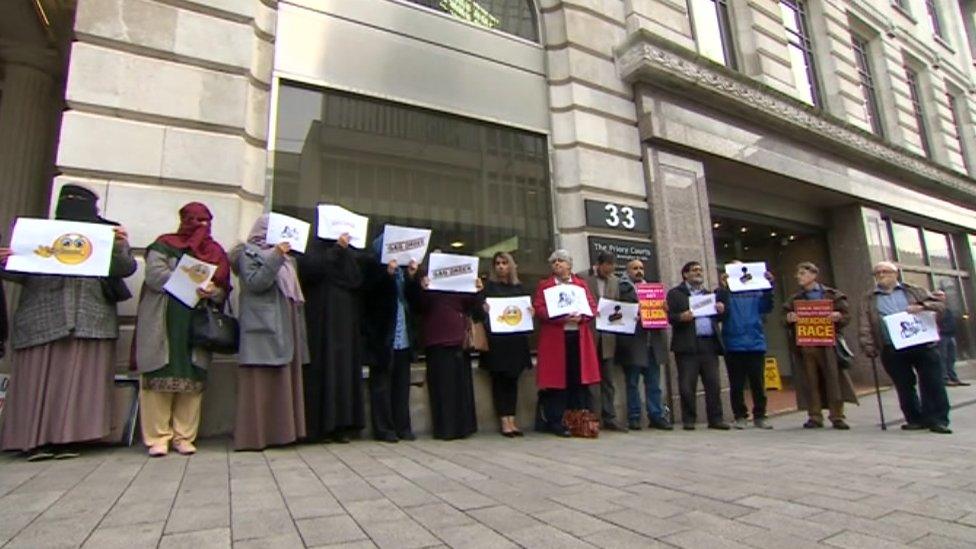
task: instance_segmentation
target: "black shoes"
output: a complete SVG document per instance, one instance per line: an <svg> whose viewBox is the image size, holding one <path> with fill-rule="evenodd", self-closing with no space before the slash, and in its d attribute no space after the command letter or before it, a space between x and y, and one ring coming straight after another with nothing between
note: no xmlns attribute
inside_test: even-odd
<svg viewBox="0 0 976 549"><path fill-rule="evenodd" d="M653 429L668 431L672 431L674 428L672 424L666 420L662 419L656 420L650 420L649 427Z"/></svg>
<svg viewBox="0 0 976 549"><path fill-rule="evenodd" d="M850 426L842 419L831 420L833 428L839 430L850 430Z"/></svg>
<svg viewBox="0 0 976 549"><path fill-rule="evenodd" d="M683 426L683 430L688 431L692 431L696 429L696 427L694 423L684 423Z"/></svg>
<svg viewBox="0 0 976 549"><path fill-rule="evenodd" d="M901 426L901 430L912 431L920 430L924 430L925 426L915 423L906 423Z"/></svg>
<svg viewBox="0 0 976 549"><path fill-rule="evenodd" d="M603 430L608 431L622 432L626 432L629 430L615 420L603 421ZM638 425L638 429L640 428Z"/></svg>
<svg viewBox="0 0 976 549"><path fill-rule="evenodd" d="M628 429L631 430L638 431L643 429L639 420L633 420L628 423Z"/></svg>
<svg viewBox="0 0 976 549"><path fill-rule="evenodd" d="M952 430L948 426L936 424L930 427L929 430L934 433L941 434L952 434Z"/></svg>
<svg viewBox="0 0 976 549"><path fill-rule="evenodd" d="M405 441L413 441L417 438L415 434L410 431L401 433L397 433L397 439Z"/></svg>
<svg viewBox="0 0 976 549"><path fill-rule="evenodd" d="M729 430L731 429L730 425L724 422L718 422L716 423L712 423L708 424L708 429L721 430Z"/></svg>
<svg viewBox="0 0 976 549"><path fill-rule="evenodd" d="M809 419L803 424L803 428L808 429L822 428L824 423L811 419Z"/></svg>
<svg viewBox="0 0 976 549"><path fill-rule="evenodd" d="M394 434L389 432L376 436L376 440L383 442L390 443L395 443L399 442L399 438Z"/></svg>

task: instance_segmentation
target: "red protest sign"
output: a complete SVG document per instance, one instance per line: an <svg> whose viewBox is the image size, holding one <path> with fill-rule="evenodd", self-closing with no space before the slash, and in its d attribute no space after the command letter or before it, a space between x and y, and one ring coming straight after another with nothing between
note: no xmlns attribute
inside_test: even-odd
<svg viewBox="0 0 976 549"><path fill-rule="evenodd" d="M665 288L663 283L641 283L637 285L637 293L639 304L639 308L642 326L647 329L662 329L668 327L668 322L665 307L665 301L666 295Z"/></svg>
<svg viewBox="0 0 976 549"><path fill-rule="evenodd" d="M829 300L796 300L794 304L794 310L797 316L796 329L796 346L834 346L836 334L834 323L830 317L833 311L833 302Z"/></svg>

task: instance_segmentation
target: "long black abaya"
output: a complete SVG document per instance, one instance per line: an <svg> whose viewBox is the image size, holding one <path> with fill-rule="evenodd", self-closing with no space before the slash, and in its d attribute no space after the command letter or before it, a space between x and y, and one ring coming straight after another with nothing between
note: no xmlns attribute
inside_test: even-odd
<svg viewBox="0 0 976 549"><path fill-rule="evenodd" d="M298 258L299 276L306 301L305 308L311 362L303 368L306 413L307 435L312 441L346 434L364 428L364 398L363 394L360 325L362 306L359 290L362 283L362 275L355 251L330 241L316 240L310 242L307 251Z"/></svg>

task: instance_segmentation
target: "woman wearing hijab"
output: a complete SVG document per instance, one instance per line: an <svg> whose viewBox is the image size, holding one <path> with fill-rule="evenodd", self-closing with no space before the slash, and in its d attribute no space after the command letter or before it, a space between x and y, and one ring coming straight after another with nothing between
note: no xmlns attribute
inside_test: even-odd
<svg viewBox="0 0 976 549"><path fill-rule="evenodd" d="M468 317L481 311L483 300L481 279L476 279L478 293L474 294L427 290L429 279L425 276L417 280L415 267L408 270L411 279L407 286L407 296L414 310L420 312L426 357L426 378L430 403L432 431L435 439L448 440L466 438L477 431L477 424L471 367L463 349Z"/></svg>
<svg viewBox="0 0 976 549"><path fill-rule="evenodd" d="M306 433L310 440L329 440L345 444L364 427L365 418L362 382L362 364L361 331L362 305L360 291L363 281L358 254L349 247L349 235L345 234L335 241L311 239L305 254L298 258L299 279L307 301L306 315L310 346L310 360L304 370Z"/></svg>
<svg viewBox="0 0 976 549"><path fill-rule="evenodd" d="M241 286L239 320L241 333L237 379L237 408L234 436L234 450L259 450L269 446L290 444L305 436L305 421L302 376L302 366L308 362L308 355L304 311L304 298L298 281L295 259L289 255L290 246L286 241L273 246L265 241L270 215L264 214L254 223L246 243L239 244L229 254L233 271L237 274Z"/></svg>
<svg viewBox="0 0 976 549"><path fill-rule="evenodd" d="M599 364L591 326L593 318L588 315L577 314L550 316L546 305L545 290L560 285L575 285L584 289L591 311L597 311L597 305L584 280L572 273L572 258L566 250L558 249L548 257L553 275L539 282L533 300L534 311L541 322L538 346L537 383L540 393L540 406L542 413L542 428L559 436L567 437L572 435L562 421L564 411L588 409L588 385L600 382Z"/></svg>
<svg viewBox="0 0 976 549"><path fill-rule="evenodd" d="M480 365L489 371L492 383L492 394L495 410L500 419L502 435L508 437L523 436L516 423L517 398L519 378L522 370L532 368L528 333L509 333L507 334L488 334L489 350L481 354ZM512 297L528 295L518 278L516 262L509 252L497 252L493 257L491 269L485 291L485 297ZM502 311L489 310L486 303L485 308L488 315L501 315ZM531 307L527 314L534 315ZM485 322L486 326L490 327L490 322Z"/></svg>
<svg viewBox="0 0 976 549"><path fill-rule="evenodd" d="M196 453L194 443L198 430L203 392L212 355L206 350L193 347L190 339L192 309L163 290L183 254L218 267L207 286L196 289L198 296L222 305L230 291L230 265L225 251L211 236L212 215L206 206L192 201L179 209L180 224L177 232L160 236L147 249L145 277L137 312L137 325L135 347L136 369L141 373L140 412L143 440L149 449L149 455L155 457L166 455L171 442L174 450L185 455Z"/></svg>
<svg viewBox="0 0 976 549"><path fill-rule="evenodd" d="M13 348L11 380L0 443L3 450L20 450L28 453L28 460L77 457L77 450L70 444L101 439L109 435L116 342L119 335L116 302L106 296L102 279L89 277L36 275L2 272L3 278L19 283L23 289L11 323ZM83 187L66 184L60 191L55 218L61 220L118 225L99 217L97 207L98 195ZM116 226L109 276L123 278L131 275L136 269L124 228ZM13 253L6 248L0 248L0 266Z"/></svg>

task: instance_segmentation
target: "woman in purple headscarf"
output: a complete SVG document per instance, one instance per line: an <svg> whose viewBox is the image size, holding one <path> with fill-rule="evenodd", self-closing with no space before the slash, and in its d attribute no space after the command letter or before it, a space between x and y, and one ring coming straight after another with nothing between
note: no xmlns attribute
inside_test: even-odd
<svg viewBox="0 0 976 549"><path fill-rule="evenodd" d="M238 275L241 287L239 319L241 334L239 358L236 422L234 432L234 446L236 450L259 450L269 446L289 444L305 436L305 420L302 375L302 365L308 363L309 354L305 327L304 298L298 280L294 257L289 256L290 246L286 241L273 246L265 240L270 216L265 213L254 223L246 243L240 244L230 251L231 268Z"/></svg>

